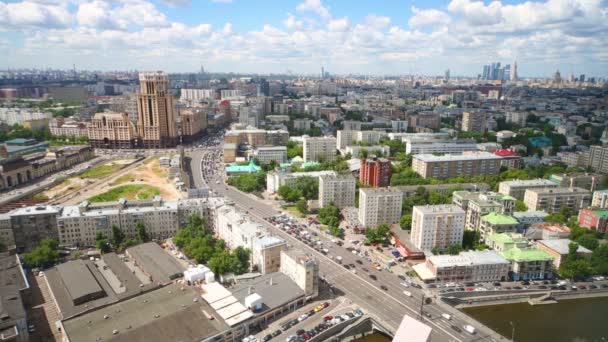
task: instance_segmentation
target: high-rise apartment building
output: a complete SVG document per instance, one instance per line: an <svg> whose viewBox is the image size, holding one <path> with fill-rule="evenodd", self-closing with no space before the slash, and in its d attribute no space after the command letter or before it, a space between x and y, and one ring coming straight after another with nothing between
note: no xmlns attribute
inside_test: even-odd
<svg viewBox="0 0 608 342"><path fill-rule="evenodd" d="M380 224L393 224L398 223L401 216L402 198L402 194L399 189L387 188L361 188L359 195L359 210L358 217L363 226L368 227L375 227Z"/></svg>
<svg viewBox="0 0 608 342"><path fill-rule="evenodd" d="M390 185L390 182L392 173L391 164L389 160L384 158L377 158L367 159L363 158L365 159L361 159L360 166L359 178L361 183L374 187L385 187Z"/></svg>
<svg viewBox="0 0 608 342"><path fill-rule="evenodd" d="M202 109L194 107L189 108L180 108L181 128L181 134L183 142L189 142L199 138L207 127L207 115Z"/></svg>
<svg viewBox="0 0 608 342"><path fill-rule="evenodd" d="M486 113L482 111L467 111L463 113L462 126L462 131L471 132L483 133L486 131L487 125L486 117Z"/></svg>
<svg viewBox="0 0 608 342"><path fill-rule="evenodd" d="M418 248L424 251L429 251L436 247L443 251L451 245L461 245L463 236L465 223L465 212L458 206L451 204L443 205L413 206L412 219L411 242Z"/></svg>
<svg viewBox="0 0 608 342"><path fill-rule="evenodd" d="M339 208L349 207L354 205L355 198L356 182L355 178L350 175L326 175L319 177L319 206L322 208L332 203Z"/></svg>
<svg viewBox="0 0 608 342"><path fill-rule="evenodd" d="M169 90L169 82L168 75L160 71L158 72L148 72L140 73L139 77L140 81L140 91L137 96L138 116L138 133L140 137L143 148L157 148L172 147L178 145L177 118L173 101L173 97Z"/></svg>
<svg viewBox="0 0 608 342"><path fill-rule="evenodd" d="M303 140L303 157L305 162L333 161L336 157L336 139L332 137L305 137Z"/></svg>
<svg viewBox="0 0 608 342"><path fill-rule="evenodd" d="M588 162L588 166L592 168L594 171L605 174L608 173L608 146L595 145L590 147L589 154Z"/></svg>
<svg viewBox="0 0 608 342"><path fill-rule="evenodd" d="M523 200L525 193L527 189L536 189L543 188L558 187L558 185L550 180L539 178L540 179L522 180L513 180L500 182L499 185L498 192L502 194L511 196L519 200Z"/></svg>

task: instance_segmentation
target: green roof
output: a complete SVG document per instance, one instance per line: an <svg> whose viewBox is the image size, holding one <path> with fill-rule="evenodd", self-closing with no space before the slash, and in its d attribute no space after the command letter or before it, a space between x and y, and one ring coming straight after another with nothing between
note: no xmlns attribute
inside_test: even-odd
<svg viewBox="0 0 608 342"><path fill-rule="evenodd" d="M253 160L252 159L248 165L241 165L233 164L229 166L226 167L225 170L228 173L256 173L260 171L261 171L261 167L254 164Z"/></svg>
<svg viewBox="0 0 608 342"><path fill-rule="evenodd" d="M506 215L493 212L480 218L482 221L486 221L492 225L512 225L519 224L517 220L511 216Z"/></svg>
<svg viewBox="0 0 608 342"><path fill-rule="evenodd" d="M529 261L552 261L553 257L549 254L543 250L538 249L534 248L529 248L521 249L516 247L500 253L504 258L510 261L522 262Z"/></svg>
<svg viewBox="0 0 608 342"><path fill-rule="evenodd" d="M511 200L516 201L517 199L509 195L503 195L502 200Z"/></svg>
<svg viewBox="0 0 608 342"><path fill-rule="evenodd" d="M598 216L602 218L604 218L608 217L608 210L594 210L594 213Z"/></svg>

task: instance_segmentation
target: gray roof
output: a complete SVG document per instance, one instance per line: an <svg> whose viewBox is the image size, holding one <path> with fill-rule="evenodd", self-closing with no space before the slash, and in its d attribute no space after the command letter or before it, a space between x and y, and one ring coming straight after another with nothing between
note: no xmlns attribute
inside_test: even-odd
<svg viewBox="0 0 608 342"><path fill-rule="evenodd" d="M126 253L131 256L146 273L151 276L153 282L164 284L169 282L178 277L181 277L186 268L175 258L162 249L159 245L153 242L149 242L126 249Z"/></svg>
<svg viewBox="0 0 608 342"><path fill-rule="evenodd" d="M71 341L94 341L99 337L103 341L199 341L206 337L212 336L228 328L226 324L205 301L201 299L192 287L184 287L178 284L172 284L168 286L135 297L68 320L63 322L65 332ZM213 320L206 318L205 313L215 316ZM113 330L118 330L118 334L114 335ZM110 317L104 320L105 315Z"/></svg>
<svg viewBox="0 0 608 342"><path fill-rule="evenodd" d="M233 288L229 289L234 297L245 306L245 298L249 296L249 291L251 287L251 293L257 293L262 297L263 305L263 311L271 310L290 302L306 294L297 284L286 275L280 272L266 274L255 278L244 280L240 280Z"/></svg>
<svg viewBox="0 0 608 342"><path fill-rule="evenodd" d="M574 241L567 239L551 239L549 240L540 240L539 243L542 244L558 253L564 255L568 254L569 250L569 244ZM579 245L577 251L579 253L592 253L592 251L584 247Z"/></svg>
<svg viewBox="0 0 608 342"><path fill-rule="evenodd" d="M2 253L0 256L0 287L7 286L15 286L19 289L22 289L30 287L25 277L21 264L18 259L17 255L8 255L8 253Z"/></svg>
<svg viewBox="0 0 608 342"><path fill-rule="evenodd" d="M25 308L24 308L19 289L14 285L10 285L8 286L0 286L0 332L6 329L8 329L16 325L18 321L23 320L26 316ZM10 339L10 335L6 337Z"/></svg>
<svg viewBox="0 0 608 342"><path fill-rule="evenodd" d="M73 260L59 265L56 267L67 290L73 302L77 302L84 297L100 293L104 291L99 284L83 260Z"/></svg>

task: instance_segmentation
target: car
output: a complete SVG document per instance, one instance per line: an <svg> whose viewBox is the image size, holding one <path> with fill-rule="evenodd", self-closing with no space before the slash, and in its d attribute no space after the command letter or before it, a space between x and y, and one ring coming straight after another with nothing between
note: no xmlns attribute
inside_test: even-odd
<svg viewBox="0 0 608 342"><path fill-rule="evenodd" d="M541 289L547 289L547 286L543 285L539 285L538 288Z"/></svg>
<svg viewBox="0 0 608 342"><path fill-rule="evenodd" d="M307 317L309 317L315 314L316 312L313 310L315 309L311 310L306 313Z"/></svg>
<svg viewBox="0 0 608 342"><path fill-rule="evenodd" d="M306 340L310 340L312 337L311 335L305 332L305 333L300 336L302 337Z"/></svg>
<svg viewBox="0 0 608 342"><path fill-rule="evenodd" d="M462 332L462 328L461 330L458 326L452 325L451 328L457 332L460 333Z"/></svg>
<svg viewBox="0 0 608 342"><path fill-rule="evenodd" d="M318 312L324 309L325 308L321 305L319 305L314 308L314 312Z"/></svg>
<svg viewBox="0 0 608 342"><path fill-rule="evenodd" d="M513 286L513 289L520 290L523 288L519 286L515 286L514 288Z"/></svg>
<svg viewBox="0 0 608 342"><path fill-rule="evenodd" d="M377 280L377 277L375 275L371 274L370 273L369 277L374 280Z"/></svg>
<svg viewBox="0 0 608 342"><path fill-rule="evenodd" d="M363 271L368 272L370 271L368 269L364 267L365 268L362 268Z"/></svg>
<svg viewBox="0 0 608 342"><path fill-rule="evenodd" d="M401 275L397 275L398 278L404 281L406 280L405 276Z"/></svg>
<svg viewBox="0 0 608 342"><path fill-rule="evenodd" d="M364 263L360 260L356 260L356 264L357 262L360 266L361 265Z"/></svg>
<svg viewBox="0 0 608 342"><path fill-rule="evenodd" d="M308 315L304 314L298 317L298 321L300 322L308 318Z"/></svg>
<svg viewBox="0 0 608 342"><path fill-rule="evenodd" d="M323 305L324 308L326 308L331 304L328 302L324 302L320 305Z"/></svg>
<svg viewBox="0 0 608 342"><path fill-rule="evenodd" d="M584 285L579 285L579 287L578 285L579 289L586 289L586 286Z"/></svg>
<svg viewBox="0 0 608 342"><path fill-rule="evenodd" d="M590 286L589 284L589 289L597 289L598 287L598 286L591 284Z"/></svg>
<svg viewBox="0 0 608 342"><path fill-rule="evenodd" d="M380 288L385 291L388 291L388 287L384 285L381 285Z"/></svg>
<svg viewBox="0 0 608 342"><path fill-rule="evenodd" d="M267 334L269 335L264 336L261 341L264 342L270 341L273 337L271 334Z"/></svg>
<svg viewBox="0 0 608 342"><path fill-rule="evenodd" d="M305 330L303 329L299 329L296 331L296 335L299 336L305 333Z"/></svg>
<svg viewBox="0 0 608 342"><path fill-rule="evenodd" d="M274 337L275 337L281 334L283 332L280 330L276 330L271 334L273 338Z"/></svg>
<svg viewBox="0 0 608 342"><path fill-rule="evenodd" d="M331 321L333 318L333 316L329 315L325 316L323 318L324 321Z"/></svg>

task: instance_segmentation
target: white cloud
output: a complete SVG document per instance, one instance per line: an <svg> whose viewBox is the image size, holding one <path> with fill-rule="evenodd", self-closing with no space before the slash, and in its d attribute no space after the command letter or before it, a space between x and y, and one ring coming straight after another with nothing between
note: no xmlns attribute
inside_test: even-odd
<svg viewBox="0 0 608 342"><path fill-rule="evenodd" d="M0 2L0 26L5 29L14 28L21 30L33 28L61 28L71 26L71 15L67 9L62 5L39 3L32 1L23 1L15 3L8 3Z"/></svg>
<svg viewBox="0 0 608 342"><path fill-rule="evenodd" d="M306 0L295 8L299 11L305 12L308 11L313 12L319 15L323 19L327 20L331 17L330 14L329 9L322 4L321 0Z"/></svg>
<svg viewBox="0 0 608 342"><path fill-rule="evenodd" d="M382 29L387 27L391 23L391 19L389 17L383 16L372 15L368 15L365 19L365 21L366 25L370 26L376 29Z"/></svg>
<svg viewBox="0 0 608 342"><path fill-rule="evenodd" d="M329 20L328 27L330 31L343 31L347 29L349 24L348 20L349 19L345 17L343 18L333 20Z"/></svg>
<svg viewBox="0 0 608 342"><path fill-rule="evenodd" d="M408 23L410 27L417 28L432 27L450 24L451 20L450 16L446 13L442 11L433 9L426 10L422 10L412 6L411 11L412 9L413 16L409 19Z"/></svg>
<svg viewBox="0 0 608 342"><path fill-rule="evenodd" d="M300 29L303 27L303 23L301 20L297 20L297 19L294 15L290 14L288 14L288 18L283 21L284 26L291 30L296 29Z"/></svg>
<svg viewBox="0 0 608 342"><path fill-rule="evenodd" d="M403 63L418 71L444 70L449 67L456 73L478 74L481 64L493 61L509 62L516 58L522 75L531 69L536 73L549 72L562 65L571 65L582 73L590 74L608 71L608 10L604 1L596 0L564 0L530 1L516 5L468 0L452 0L446 8L412 8L412 14L407 23L397 22L386 16L369 15L360 20L342 16L332 17L329 9L319 0L306 0L280 20L266 19L266 25L250 30L238 30L228 21L210 25L204 21L194 25L173 21L158 7L148 0L27 0L0 4L0 50L5 64L13 66L29 66L53 63L66 65L88 63L90 68L119 69L147 68L185 71L198 68L202 62L217 70L238 71L282 72L289 69L299 72L316 71L321 63L334 72L405 72ZM14 38L2 34L19 31L24 38L15 45Z"/></svg>

